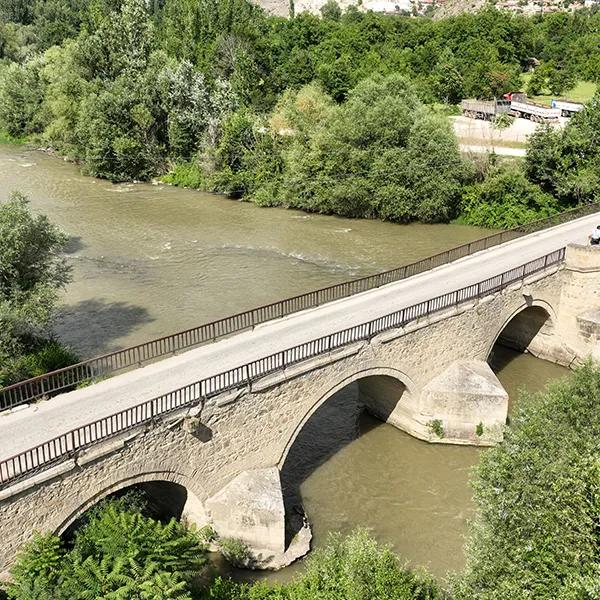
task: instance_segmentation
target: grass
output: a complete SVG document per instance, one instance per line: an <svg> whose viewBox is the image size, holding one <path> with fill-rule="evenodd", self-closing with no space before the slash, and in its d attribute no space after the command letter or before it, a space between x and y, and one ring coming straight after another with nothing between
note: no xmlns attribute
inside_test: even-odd
<svg viewBox="0 0 600 600"><path fill-rule="evenodd" d="M490 143L489 139L462 137L458 137L459 143L463 145L468 145L502 147L520 149L526 149L528 146L527 142L514 141L508 140L494 140Z"/></svg>
<svg viewBox="0 0 600 600"><path fill-rule="evenodd" d="M0 144L23 145L29 141L27 137L14 137L9 134L4 130L0 128Z"/></svg>
<svg viewBox="0 0 600 600"><path fill-rule="evenodd" d="M593 97L599 87L596 83L587 81L578 81L574 88L565 92L561 95L554 95L550 94L549 90L543 90L549 92L546 94L542 94L532 97L534 101L546 104L550 104L552 99L556 99L557 97L566 98L577 102L586 103ZM523 89L526 89L530 78L531 78L531 72L520 75L523 83Z"/></svg>

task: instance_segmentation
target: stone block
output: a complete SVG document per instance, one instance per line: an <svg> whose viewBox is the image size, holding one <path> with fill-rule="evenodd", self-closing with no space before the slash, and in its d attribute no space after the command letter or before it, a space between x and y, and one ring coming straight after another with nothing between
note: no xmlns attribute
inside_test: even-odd
<svg viewBox="0 0 600 600"><path fill-rule="evenodd" d="M279 472L276 467L242 472L216 494L207 500L205 504L208 515L219 537L239 539L252 551L269 551L282 554L285 550L285 510Z"/></svg>
<svg viewBox="0 0 600 600"><path fill-rule="evenodd" d="M581 335L586 338L600 339L600 308L595 308L585 312L577 316L577 322L580 334Z"/></svg>
<svg viewBox="0 0 600 600"><path fill-rule="evenodd" d="M430 441L438 441L448 443L465 443L479 445L489 445L501 440L508 410L508 395L487 363L479 360L461 360L455 362L438 376L433 379L423 388L420 406L420 418L430 431Z"/></svg>
<svg viewBox="0 0 600 600"><path fill-rule="evenodd" d="M567 269L581 272L600 271L600 246L569 244L566 249L565 264Z"/></svg>

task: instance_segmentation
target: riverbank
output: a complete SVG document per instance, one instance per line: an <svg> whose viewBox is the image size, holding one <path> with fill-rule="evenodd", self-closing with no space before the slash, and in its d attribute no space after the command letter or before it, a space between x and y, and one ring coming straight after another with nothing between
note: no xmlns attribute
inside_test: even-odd
<svg viewBox="0 0 600 600"><path fill-rule="evenodd" d="M264 211L250 203L231 202L217 196L168 186L144 184L115 184L81 175L75 165L24 147L0 146L0 190L18 188L30 197L33 210L43 212L69 234L68 257L74 268L74 280L67 290L54 328L62 340L71 344L84 357L138 343L292 295L404 264L488 234L489 230L462 225L400 225L373 220L347 219L278 208ZM371 528L379 540L391 543L403 560L430 568L439 578L463 565L462 547L466 523L473 511L467 475L480 456L478 449L430 446L360 413L360 408L340 396L331 401L295 447L287 474L298 482L303 502L313 526L315 547L323 544L329 531L349 532L359 524ZM498 375L513 399L516 387L542 385L556 367L520 354ZM290 578L300 566L270 575L275 580ZM247 571L235 576L248 577Z"/></svg>

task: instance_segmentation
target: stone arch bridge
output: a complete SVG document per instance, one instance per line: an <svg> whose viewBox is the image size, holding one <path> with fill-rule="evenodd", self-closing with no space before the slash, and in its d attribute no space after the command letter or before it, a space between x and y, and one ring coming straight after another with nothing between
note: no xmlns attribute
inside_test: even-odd
<svg viewBox="0 0 600 600"><path fill-rule="evenodd" d="M487 363L496 340L568 367L597 352L600 335L600 251L586 246L560 246L565 237L578 240L588 221L547 237L511 242L492 255L469 258L430 273L440 295L361 321L360 306L373 307L372 298L354 299L326 309L324 320L330 324L339 310L346 327L325 336L308 338L282 352L264 354L258 330L140 369L5 415L0 421L3 442L0 457L0 537L0 567L6 571L19 547L37 530L63 533L91 506L106 496L135 484L151 489L165 481L184 493L180 511L185 518L200 525L210 522L220 535L242 539L250 548L257 564L276 567L297 557L307 529L299 525L294 540L286 529L286 511L279 473L292 445L310 416L336 392L351 384L360 387L368 410L383 420L419 438L430 442L487 445L501 441L509 399ZM260 357L227 371L211 373L207 356L214 352L219 363L235 359L232 348L240 342L251 359L254 340ZM460 287L456 274L466 271L480 281ZM496 269L508 254L514 257L509 269ZM168 378L174 373L184 386L175 390ZM393 305L399 306L396 289L386 290ZM141 381L157 380L163 384L145 389ZM421 291L427 279L410 284ZM290 322L274 332L283 336ZM479 274L488 271L494 275L483 280ZM298 315L301 323L311 315Z"/></svg>

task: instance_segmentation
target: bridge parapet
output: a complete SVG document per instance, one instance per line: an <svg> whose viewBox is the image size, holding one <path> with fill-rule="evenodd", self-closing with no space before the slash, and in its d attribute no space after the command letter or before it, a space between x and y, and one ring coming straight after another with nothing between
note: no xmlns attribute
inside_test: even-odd
<svg viewBox="0 0 600 600"><path fill-rule="evenodd" d="M253 328L261 324L402 280L519 238L600 211L599 203L585 205L508 230L504 230L395 269L330 286L256 308L209 323L131 347L104 355L0 389L0 411L26 404L41 398L47 398L72 389L81 384L89 384L111 375L140 367L162 358Z"/></svg>
<svg viewBox="0 0 600 600"><path fill-rule="evenodd" d="M0 504L3 516L0 520L0 570L11 562L18 547L28 539L34 529L51 529L59 532L84 510L107 494L139 481L169 480L188 488L192 502L184 512L200 524L210 519L213 509L216 529L223 520L223 490L241 474L284 466L289 450L309 418L336 392L355 382L369 398L368 406L375 415L414 435L430 441L487 444L495 441L493 428L504 421L505 397L500 390L491 390L489 406L475 393L445 394L446 408L436 404L426 392L438 387L429 384L460 365L486 362L491 346L514 316L533 307L546 307L553 320L560 320L562 287L569 284L570 275L564 267L564 248L481 282L250 363L193 384L78 429L0 464L0 472L5 478ZM547 346L559 343L556 325L544 333ZM260 547L256 529L238 534ZM237 524L249 523L241 511L235 515ZM281 521L275 520L270 531L281 532ZM281 510L271 511L280 520ZM231 511L239 510L232 501Z"/></svg>

